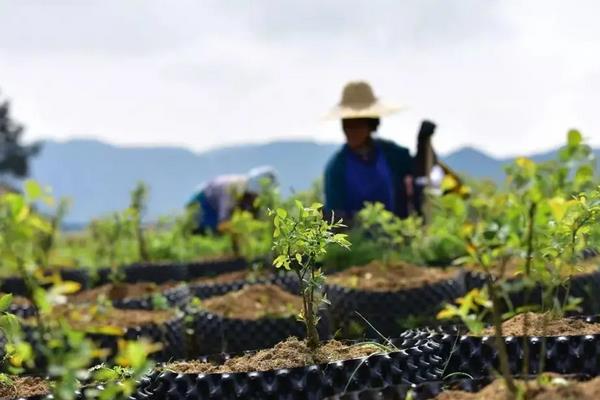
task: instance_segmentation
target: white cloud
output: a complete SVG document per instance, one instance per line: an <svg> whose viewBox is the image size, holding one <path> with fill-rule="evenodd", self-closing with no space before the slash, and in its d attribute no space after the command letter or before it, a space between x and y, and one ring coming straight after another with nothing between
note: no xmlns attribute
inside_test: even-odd
<svg viewBox="0 0 600 400"><path fill-rule="evenodd" d="M298 137L330 141L342 139L336 122L323 123L320 118L337 100L342 86L348 79L363 78L370 80L381 98L411 106L406 113L384 120L381 133L412 147L420 119L431 118L440 125L435 145L443 152L471 143L499 156L550 148L561 143L566 129L579 126L595 145L600 145L600 116L594 106L600 103L600 51L600 28L593 19L600 9L594 1L570 3L555 1L471 1L418 0L398 2L298 1L249 2L193 1L34 1L0 2L0 89L13 100L15 116L28 125L28 138L91 136L122 144L183 144L199 150L228 144Z"/></svg>

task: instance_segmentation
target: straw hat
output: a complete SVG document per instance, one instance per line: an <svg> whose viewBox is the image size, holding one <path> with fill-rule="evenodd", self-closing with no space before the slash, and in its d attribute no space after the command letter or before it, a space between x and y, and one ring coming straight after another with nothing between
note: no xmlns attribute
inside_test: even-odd
<svg viewBox="0 0 600 400"><path fill-rule="evenodd" d="M382 104L376 96L375 96L371 87L368 82L362 81L350 82L344 87L341 100L337 106L327 115L327 119L346 119L369 118L377 118L397 112L403 109L403 107L394 106Z"/></svg>

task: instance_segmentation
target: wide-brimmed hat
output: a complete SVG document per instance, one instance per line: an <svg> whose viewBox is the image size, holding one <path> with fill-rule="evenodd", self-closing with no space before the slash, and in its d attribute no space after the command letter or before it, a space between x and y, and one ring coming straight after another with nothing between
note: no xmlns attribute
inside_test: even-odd
<svg viewBox="0 0 600 400"><path fill-rule="evenodd" d="M349 82L344 88L341 99L339 103L327 116L328 119L346 119L369 118L378 118L395 113L403 109L405 107L384 104L376 97L369 83L362 81Z"/></svg>

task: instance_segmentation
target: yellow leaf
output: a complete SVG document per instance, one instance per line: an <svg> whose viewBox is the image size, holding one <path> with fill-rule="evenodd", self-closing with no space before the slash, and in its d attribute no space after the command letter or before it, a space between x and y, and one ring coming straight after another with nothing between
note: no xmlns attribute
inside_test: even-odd
<svg viewBox="0 0 600 400"><path fill-rule="evenodd" d="M533 168L534 164L535 165L533 161L525 157L518 157L515 161L518 167L519 166L521 168L526 169L528 170Z"/></svg>
<svg viewBox="0 0 600 400"><path fill-rule="evenodd" d="M454 189L458 186L458 182L453 175L448 174L444 176L444 177L441 184L441 189L444 191L450 191Z"/></svg>
<svg viewBox="0 0 600 400"><path fill-rule="evenodd" d="M456 309L452 306L448 306L447 308L441 310L436 316L437 319L448 319L452 318L456 315L455 310Z"/></svg>
<svg viewBox="0 0 600 400"><path fill-rule="evenodd" d="M553 216L556 221L561 221L563 218L567 210L567 206L564 198L560 197L555 197L548 200L548 203L551 210Z"/></svg>
<svg viewBox="0 0 600 400"><path fill-rule="evenodd" d="M54 286L53 286L51 290L56 294L64 294L62 295L72 294L78 292L81 288L81 284L77 282L71 281L65 281L63 282L58 284Z"/></svg>
<svg viewBox="0 0 600 400"><path fill-rule="evenodd" d="M92 333L108 335L113 336L123 336L125 332L123 328L118 327L114 326L107 325L103 326L91 327L86 330L88 333Z"/></svg>

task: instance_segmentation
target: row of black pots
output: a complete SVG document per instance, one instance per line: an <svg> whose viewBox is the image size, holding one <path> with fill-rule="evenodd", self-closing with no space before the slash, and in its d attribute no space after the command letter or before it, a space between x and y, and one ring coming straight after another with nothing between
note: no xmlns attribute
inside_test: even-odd
<svg viewBox="0 0 600 400"><path fill-rule="evenodd" d="M327 286L326 291L331 304L322 313L319 328L323 339L335 332L337 337L349 339L359 337L378 338L382 337L395 337L407 329L400 326L404 319L412 315L433 317L439 308L446 302L450 302L464 294L462 275L458 274L456 278L398 292L368 292L336 286ZM225 318L210 312L200 312L195 314L195 337L192 341L198 354L208 354L223 351L234 352L269 347L290 336L304 337L304 327L295 317L274 319L244 320ZM192 296L207 298L243 288L249 282L241 280L233 282L191 286ZM254 283L270 283L275 284L292 293L299 294L299 284L297 278L288 273L258 280ZM359 326L359 333L352 332Z"/></svg>
<svg viewBox="0 0 600 400"><path fill-rule="evenodd" d="M426 344L399 350L377 354L367 357L309 366L260 372L249 372L214 374L184 374L158 369L143 379L134 398L139 400L160 399L279 399L283 400L302 399L319 399L350 390L356 390L410 382L423 382L438 378L437 376L422 375L423 371L428 372L436 369L435 365L440 364L441 360L433 354ZM219 364L234 355L221 354L216 356L205 357L200 360Z"/></svg>
<svg viewBox="0 0 600 400"><path fill-rule="evenodd" d="M124 281L129 283L144 282L164 283L170 281L188 281L198 278L212 276L222 273L241 270L247 268L247 263L241 259L224 259L191 263L169 264L136 264L123 267ZM65 268L57 271L63 280L78 282L83 289L89 288L110 282L110 268L102 268L97 270L81 268ZM0 280L0 293L11 293L15 295L27 295L27 289L24 280L19 277L9 277Z"/></svg>
<svg viewBox="0 0 600 400"><path fill-rule="evenodd" d="M144 379L136 399L298 399L320 398L367 388L381 388L375 392L369 392L358 397L356 393L341 398L358 399L382 398L369 396L384 393L400 396L410 390L414 390L417 399L430 398L439 392L443 386L440 382L417 386L413 384L442 380L446 377L468 375L478 380L487 379L498 370L498 355L492 337L480 337L461 335L458 327L407 331L400 340L400 351L372 356L360 361L352 360L325 365L274 371L224 374L179 374L167 371L156 371ZM503 337L507 349L511 374L517 375L522 372L524 359L523 340L527 340L529 347L529 373L533 375L543 372L596 376L600 374L600 335L580 335L572 336L515 338ZM586 321L595 322L597 318L587 316ZM544 353L543 371L539 360ZM382 388L399 384L405 385L386 389Z"/></svg>
<svg viewBox="0 0 600 400"><path fill-rule="evenodd" d="M563 374L583 374L593 376L600 375L600 334L592 335L546 336L535 336L523 337L507 336L502 338L505 344L509 361L509 367L512 374L518 374L522 372L525 361L525 340L528 346L528 373L533 374L544 372L553 372ZM465 374L477 378L490 376L493 372L499 368L499 359L494 336L473 336L464 334L464 327L450 326L432 329L416 329L411 331L411 337L427 342L435 350L437 355L446 361L442 371L430 371L430 373L445 376L456 374ZM590 323L596 323L600 320L598 316L572 317Z"/></svg>

